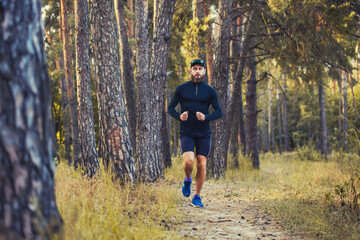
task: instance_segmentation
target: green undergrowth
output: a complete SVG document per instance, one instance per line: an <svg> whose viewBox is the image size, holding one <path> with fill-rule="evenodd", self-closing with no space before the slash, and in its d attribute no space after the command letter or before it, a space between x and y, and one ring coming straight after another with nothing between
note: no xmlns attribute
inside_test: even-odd
<svg viewBox="0 0 360 240"><path fill-rule="evenodd" d="M326 162L316 153L308 153L311 161L301 156L299 152L276 154L262 154L260 158L261 170L251 170L250 159L242 158L243 168L236 169L230 165L227 172L226 181L235 183L234 189L245 189L240 198L255 201L263 208L274 216L291 232L303 234L309 238L324 239L360 239L359 194L360 190L359 179L359 170L360 158L356 155L340 153L333 153Z"/></svg>
<svg viewBox="0 0 360 240"><path fill-rule="evenodd" d="M64 163L61 163L57 166L55 179L56 185L56 198L59 211L64 221L64 231L65 239L158 239L181 239L173 229L172 225L180 221L182 215L179 211L176 206L179 200L179 195L176 190L168 181L161 180L153 184L147 184L140 183L135 186L129 184L122 186L117 182L113 182L111 176L103 170L99 176L89 179L81 175L79 171L73 170Z"/></svg>

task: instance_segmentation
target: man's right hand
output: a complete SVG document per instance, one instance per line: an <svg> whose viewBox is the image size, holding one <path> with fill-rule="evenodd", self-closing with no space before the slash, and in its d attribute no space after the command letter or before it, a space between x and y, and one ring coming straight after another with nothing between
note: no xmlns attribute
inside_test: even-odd
<svg viewBox="0 0 360 240"><path fill-rule="evenodd" d="M180 120L182 121L186 121L188 118L188 111L183 112L180 116Z"/></svg>

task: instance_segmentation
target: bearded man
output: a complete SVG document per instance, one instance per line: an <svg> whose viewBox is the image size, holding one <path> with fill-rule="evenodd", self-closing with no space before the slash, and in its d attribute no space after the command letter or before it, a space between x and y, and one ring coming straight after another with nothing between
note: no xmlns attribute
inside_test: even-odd
<svg viewBox="0 0 360 240"><path fill-rule="evenodd" d="M194 59L190 65L190 70L191 80L179 85L176 89L168 107L168 112L171 116L180 121L180 132L181 148L183 159L183 167L185 174L185 180L182 188L182 192L185 197L189 197L191 194L192 173L194 161L196 158L196 168L197 166L195 193L192 200L192 204L197 207L203 207L200 196L201 191L206 175L206 163L210 150L211 136L210 121L218 119L222 117L222 112L215 89L203 81L206 73L206 69L205 62L200 59ZM174 109L180 102L181 109L180 113ZM209 106L212 105L214 111L209 114ZM196 148L196 156L194 150Z"/></svg>

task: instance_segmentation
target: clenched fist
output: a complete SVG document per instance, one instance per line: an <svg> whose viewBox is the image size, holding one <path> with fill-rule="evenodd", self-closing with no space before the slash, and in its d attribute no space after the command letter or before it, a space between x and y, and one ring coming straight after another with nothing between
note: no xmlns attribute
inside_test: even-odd
<svg viewBox="0 0 360 240"><path fill-rule="evenodd" d="M205 115L204 114L200 112L196 112L196 116L199 121L205 121Z"/></svg>
<svg viewBox="0 0 360 240"><path fill-rule="evenodd" d="M188 111L183 112L180 116L180 120L182 121L186 121L188 118Z"/></svg>

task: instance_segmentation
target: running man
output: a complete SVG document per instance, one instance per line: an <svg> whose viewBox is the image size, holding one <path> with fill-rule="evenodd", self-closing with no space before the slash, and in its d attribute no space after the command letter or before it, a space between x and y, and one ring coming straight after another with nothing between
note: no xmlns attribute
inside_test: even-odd
<svg viewBox="0 0 360 240"><path fill-rule="evenodd" d="M191 80L180 85L176 89L168 107L168 112L171 116L180 121L180 132L181 148L183 155L183 167L185 174L185 178L182 192L185 197L189 197L191 193L191 189L193 164L195 159L194 148L196 148L196 164L197 168L195 194L192 200L194 206L203 207L200 196L200 194L206 175L206 164L210 149L211 136L210 121L218 119L222 117L222 112L216 91L210 86L207 83L203 82L206 71L204 60L196 59L191 62L190 70ZM181 109L181 113L177 112L175 108L179 102ZM210 103L215 110L209 115L209 109Z"/></svg>

